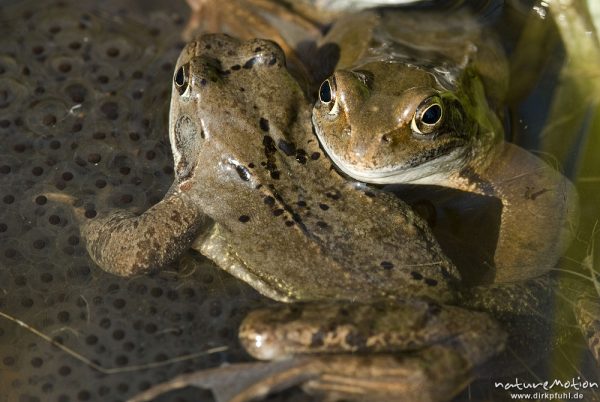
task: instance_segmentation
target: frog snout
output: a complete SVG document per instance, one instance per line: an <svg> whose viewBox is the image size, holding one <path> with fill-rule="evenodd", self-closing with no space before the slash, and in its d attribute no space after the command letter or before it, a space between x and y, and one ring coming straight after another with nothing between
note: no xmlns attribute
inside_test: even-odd
<svg viewBox="0 0 600 402"><path fill-rule="evenodd" d="M374 169L382 168L390 164L394 164L394 159L400 159L406 153L409 146L406 140L406 135L401 128L385 131L370 136L371 140L364 138L361 145L356 145L355 148L361 150L361 160L359 161L365 168Z"/></svg>

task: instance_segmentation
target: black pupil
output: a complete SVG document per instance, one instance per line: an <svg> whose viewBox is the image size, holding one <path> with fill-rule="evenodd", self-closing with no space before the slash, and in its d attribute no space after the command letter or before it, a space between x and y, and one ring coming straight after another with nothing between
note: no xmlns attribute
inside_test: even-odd
<svg viewBox="0 0 600 402"><path fill-rule="evenodd" d="M184 71L183 67L180 67L177 71L175 78L175 81L176 85L181 86L182 86L185 84L185 80Z"/></svg>
<svg viewBox="0 0 600 402"><path fill-rule="evenodd" d="M442 112L441 106L437 104L433 104L435 105L432 105L423 113L422 118L423 123L428 124L435 124L440 120Z"/></svg>
<svg viewBox="0 0 600 402"><path fill-rule="evenodd" d="M321 85L319 92L319 96L321 101L325 103L329 103L332 99L331 98L331 88L329 82L329 80L325 80Z"/></svg>

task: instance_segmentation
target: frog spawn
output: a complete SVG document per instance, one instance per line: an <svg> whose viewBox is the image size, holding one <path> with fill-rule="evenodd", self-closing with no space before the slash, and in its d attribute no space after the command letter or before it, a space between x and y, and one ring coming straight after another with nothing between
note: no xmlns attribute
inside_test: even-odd
<svg viewBox="0 0 600 402"><path fill-rule="evenodd" d="M112 3L113 9L97 9L97 2L46 2L24 1L14 5L3 5L0 62L0 188L0 312L15 317L103 367L120 369L139 364L154 363L217 346L231 346L229 351L149 371L126 372L115 375L98 372L6 318L0 316L0 401L124 401L127 397L186 370L195 370L247 358L237 345L237 329L248 308L266 303L254 291L229 277L200 257L192 255L163 275L125 280L105 274L96 268L87 255L72 206L56 198L74 200L84 219L94 217L104 209L125 208L141 211L160 200L172 181L173 167L166 131L167 106L173 63L182 46L179 35L185 23L185 4L146 9L142 14L134 6ZM180 401L198 400L199 390L178 392Z"/></svg>

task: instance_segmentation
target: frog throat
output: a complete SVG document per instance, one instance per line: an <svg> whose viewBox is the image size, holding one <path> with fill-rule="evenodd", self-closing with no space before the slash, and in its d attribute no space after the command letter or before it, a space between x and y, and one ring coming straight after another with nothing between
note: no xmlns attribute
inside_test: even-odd
<svg viewBox="0 0 600 402"><path fill-rule="evenodd" d="M435 157L414 165L404 163L381 168L365 168L345 161L336 154L328 145L325 141L321 140L320 143L325 152L331 159L339 170L358 181L376 184L389 184L406 183L440 185L446 185L452 176L453 172L462 170L468 163L468 152L467 147L457 147L444 154ZM323 138L318 130L317 130L318 138Z"/></svg>

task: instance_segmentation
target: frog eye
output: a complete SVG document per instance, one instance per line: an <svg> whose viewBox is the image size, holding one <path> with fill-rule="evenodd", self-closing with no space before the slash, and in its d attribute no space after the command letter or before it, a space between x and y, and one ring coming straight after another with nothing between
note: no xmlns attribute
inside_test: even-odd
<svg viewBox="0 0 600 402"><path fill-rule="evenodd" d="M321 85L319 89L319 100L324 104L329 105L335 98L335 80L331 77L324 81Z"/></svg>
<svg viewBox="0 0 600 402"><path fill-rule="evenodd" d="M174 84L178 91L180 95L184 93L188 86L188 69L189 65L186 64L179 67L176 72L173 80Z"/></svg>
<svg viewBox="0 0 600 402"><path fill-rule="evenodd" d="M339 108L338 101L336 97L336 84L335 75L326 80L322 83L319 89L319 100L328 110L328 115L335 115L339 112Z"/></svg>
<svg viewBox="0 0 600 402"><path fill-rule="evenodd" d="M411 122L411 129L418 134L429 134L431 133L440 126L443 120L443 108L441 99L437 96L432 96L424 101L418 106Z"/></svg>

